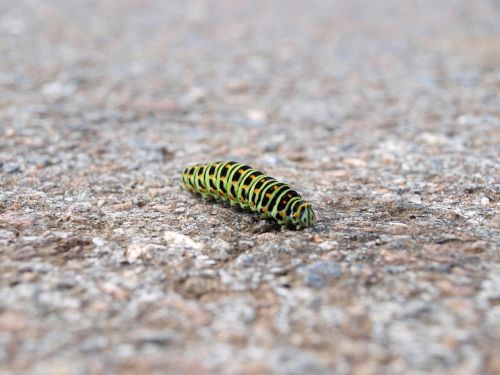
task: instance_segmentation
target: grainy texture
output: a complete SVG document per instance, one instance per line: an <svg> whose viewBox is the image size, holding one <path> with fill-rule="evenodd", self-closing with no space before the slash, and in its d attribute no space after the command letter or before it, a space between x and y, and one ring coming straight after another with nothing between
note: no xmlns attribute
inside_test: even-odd
<svg viewBox="0 0 500 375"><path fill-rule="evenodd" d="M478 0L366 1L159 1L69 1L1 0L0 13L0 373L58 374L143 373L202 374L499 374L500 365L499 165L500 91L500 7L497 1ZM302 232L280 231L259 222L257 217L199 200L179 190L179 173L189 164L224 159L245 162L291 184L312 202L320 223Z"/></svg>

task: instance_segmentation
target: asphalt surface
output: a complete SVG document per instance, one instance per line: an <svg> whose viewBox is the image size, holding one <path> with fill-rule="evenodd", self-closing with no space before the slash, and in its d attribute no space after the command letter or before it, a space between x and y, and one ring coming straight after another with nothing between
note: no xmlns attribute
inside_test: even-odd
<svg viewBox="0 0 500 375"><path fill-rule="evenodd" d="M131 373L212 374L500 374L499 134L500 126L500 7L496 1L214 1L0 1L0 374L94 374ZM304 231L283 230L253 214L204 200L179 189L181 171L190 164L236 159L290 184L312 203L320 222Z"/></svg>

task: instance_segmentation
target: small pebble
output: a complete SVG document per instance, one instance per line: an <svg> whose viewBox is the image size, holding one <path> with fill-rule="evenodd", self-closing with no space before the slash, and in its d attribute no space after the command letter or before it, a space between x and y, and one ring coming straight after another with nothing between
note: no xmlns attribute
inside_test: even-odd
<svg viewBox="0 0 500 375"><path fill-rule="evenodd" d="M318 245L319 248L324 251L330 251L336 248L337 248L338 244L336 241L326 241Z"/></svg>
<svg viewBox="0 0 500 375"><path fill-rule="evenodd" d="M183 234L171 231L168 231L164 233L164 239L169 245L173 245L185 247L193 249L201 249L202 245L199 243L194 241L190 238L187 236Z"/></svg>
<svg viewBox="0 0 500 375"><path fill-rule="evenodd" d="M484 206L488 206L490 203L490 201L488 197L483 197L480 202L482 202L480 203Z"/></svg>
<svg viewBox="0 0 500 375"><path fill-rule="evenodd" d="M420 195L416 194L412 195L409 199L409 201L415 204L421 204L422 202Z"/></svg>
<svg viewBox="0 0 500 375"><path fill-rule="evenodd" d="M167 248L161 245L155 244L130 244L127 248L124 253L125 258L130 262L133 262L139 259L148 259L151 257L151 253L155 250L162 250Z"/></svg>
<svg viewBox="0 0 500 375"><path fill-rule="evenodd" d="M8 163L4 163L2 167L4 173L9 173L7 174L18 172L22 169L18 163L10 162L6 162Z"/></svg>
<svg viewBox="0 0 500 375"><path fill-rule="evenodd" d="M334 278L339 277L342 273L340 265L334 262L319 261L306 267L303 271L305 274L304 282L306 286L309 286L315 288L320 288L326 285L327 281Z"/></svg>

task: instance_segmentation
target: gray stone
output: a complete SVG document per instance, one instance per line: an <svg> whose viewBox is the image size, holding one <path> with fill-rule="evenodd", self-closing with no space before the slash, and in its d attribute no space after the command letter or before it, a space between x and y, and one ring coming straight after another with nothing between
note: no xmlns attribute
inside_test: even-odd
<svg viewBox="0 0 500 375"><path fill-rule="evenodd" d="M305 285L316 288L320 288L325 286L328 281L337 277L341 276L342 272L340 265L336 263L332 262L319 261L304 268L304 274L305 272L304 281Z"/></svg>

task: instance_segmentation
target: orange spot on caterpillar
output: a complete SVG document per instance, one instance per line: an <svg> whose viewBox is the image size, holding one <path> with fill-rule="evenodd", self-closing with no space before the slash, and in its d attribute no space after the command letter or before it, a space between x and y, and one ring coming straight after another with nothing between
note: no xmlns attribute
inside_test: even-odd
<svg viewBox="0 0 500 375"><path fill-rule="evenodd" d="M204 197L212 196L230 202L232 206L238 206L253 212L257 211L264 217L271 217L281 225L286 225L290 220L296 224L303 215L308 220L303 224L313 225L314 212L310 211L313 206L307 202L302 201L300 194L287 185L248 166L237 162L220 161L208 164L201 164L190 166L184 169L181 176L180 186L188 191L200 194ZM284 193L278 195L279 191Z"/></svg>
<svg viewBox="0 0 500 375"><path fill-rule="evenodd" d="M297 212L300 211L303 207L307 208L311 206L309 205L311 204L305 203L301 205L300 205L297 211Z"/></svg>

